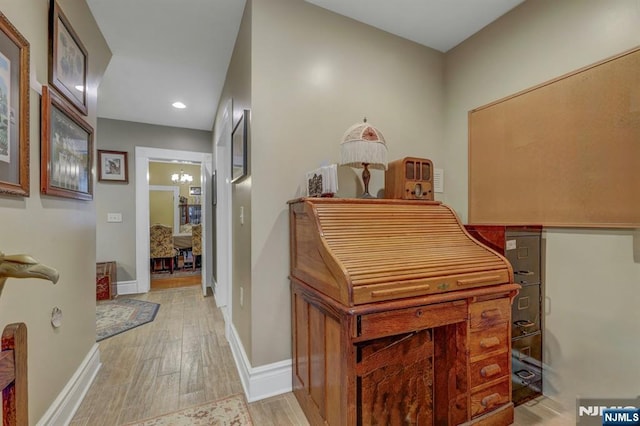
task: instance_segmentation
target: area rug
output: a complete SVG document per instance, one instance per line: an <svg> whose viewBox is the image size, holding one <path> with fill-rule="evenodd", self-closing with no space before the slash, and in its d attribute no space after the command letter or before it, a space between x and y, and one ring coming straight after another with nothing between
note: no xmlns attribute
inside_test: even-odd
<svg viewBox="0 0 640 426"><path fill-rule="evenodd" d="M253 425L243 394L238 394L226 398L151 418L128 424L124 426L202 426L206 425L225 426L248 426Z"/></svg>
<svg viewBox="0 0 640 426"><path fill-rule="evenodd" d="M150 322L154 320L160 305L156 303L132 299L122 298L118 299L98 302L96 306L96 324L97 342Z"/></svg>

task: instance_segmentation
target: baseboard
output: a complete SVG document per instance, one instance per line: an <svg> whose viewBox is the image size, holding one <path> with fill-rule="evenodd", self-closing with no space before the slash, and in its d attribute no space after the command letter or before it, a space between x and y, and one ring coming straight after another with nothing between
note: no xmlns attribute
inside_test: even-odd
<svg viewBox="0 0 640 426"><path fill-rule="evenodd" d="M292 391L292 363L290 359L254 368L250 364L236 330L232 323L227 334L231 349L241 380L248 402L252 402Z"/></svg>
<svg viewBox="0 0 640 426"><path fill-rule="evenodd" d="M68 425L72 419L94 380L101 366L99 347L96 342L92 347L83 361L56 399L42 417L36 424L38 426L49 426Z"/></svg>
<svg viewBox="0 0 640 426"><path fill-rule="evenodd" d="M138 290L137 281L135 280L131 281L118 281L117 286L117 291L118 295L137 294L141 292Z"/></svg>

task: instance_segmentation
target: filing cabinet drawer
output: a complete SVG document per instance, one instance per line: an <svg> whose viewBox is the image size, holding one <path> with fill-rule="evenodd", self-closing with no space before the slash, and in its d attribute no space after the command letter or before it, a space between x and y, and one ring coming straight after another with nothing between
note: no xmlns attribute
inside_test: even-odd
<svg viewBox="0 0 640 426"><path fill-rule="evenodd" d="M496 299L479 302L474 303L470 305L470 325L472 329L477 329L490 327L510 320L511 312L511 307L509 298L499 298L501 299Z"/></svg>
<svg viewBox="0 0 640 426"><path fill-rule="evenodd" d="M487 412L497 408L504 404L508 403L510 400L510 390L509 386L510 382L508 378L487 389L471 394L471 417L474 418Z"/></svg>
<svg viewBox="0 0 640 426"><path fill-rule="evenodd" d="M515 390L521 387L526 387L542 381L542 351L541 332L534 335L515 339L512 340L512 378L514 389Z"/></svg>
<svg viewBox="0 0 640 426"><path fill-rule="evenodd" d="M542 380L531 383L526 386L519 385L513 380L512 387L512 400L514 404L518 405L537 397L542 395Z"/></svg>
<svg viewBox="0 0 640 426"><path fill-rule="evenodd" d="M495 380L508 375L509 371L509 366L510 360L507 352L505 353L480 360L472 363L470 367L470 386L473 388Z"/></svg>
<svg viewBox="0 0 640 426"><path fill-rule="evenodd" d="M537 333L540 329L540 288L537 284L530 286L524 286L520 289L518 294L515 298L512 305L512 338Z"/></svg>
<svg viewBox="0 0 640 426"><path fill-rule="evenodd" d="M502 351L507 351L509 346L508 328L506 323L497 326L477 331L471 333L469 341L470 358Z"/></svg>
<svg viewBox="0 0 640 426"><path fill-rule="evenodd" d="M507 234L505 244L505 256L511 264L514 272L514 282L524 285L540 283L540 235L529 235Z"/></svg>

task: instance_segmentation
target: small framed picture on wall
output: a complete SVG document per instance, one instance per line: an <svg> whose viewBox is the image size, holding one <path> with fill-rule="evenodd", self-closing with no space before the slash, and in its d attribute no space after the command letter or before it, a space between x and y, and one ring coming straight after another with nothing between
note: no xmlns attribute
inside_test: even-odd
<svg viewBox="0 0 640 426"><path fill-rule="evenodd" d="M128 183L128 152L122 151L98 150L98 180L101 182L109 182Z"/></svg>

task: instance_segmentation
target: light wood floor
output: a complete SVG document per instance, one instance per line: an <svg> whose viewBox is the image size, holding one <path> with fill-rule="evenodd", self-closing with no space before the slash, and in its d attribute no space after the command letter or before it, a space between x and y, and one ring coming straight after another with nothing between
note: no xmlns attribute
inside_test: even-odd
<svg viewBox="0 0 640 426"><path fill-rule="evenodd" d="M103 341L99 343L102 367L71 423L74 426L116 426L244 392L224 332L223 317L212 296L203 297L199 285L155 290L143 295L125 296L162 304L154 321ZM249 404L250 413L255 426L304 426L309 424L292 393L282 395ZM575 424L558 414L554 406L544 398L516 408L516 425L555 425Z"/></svg>

